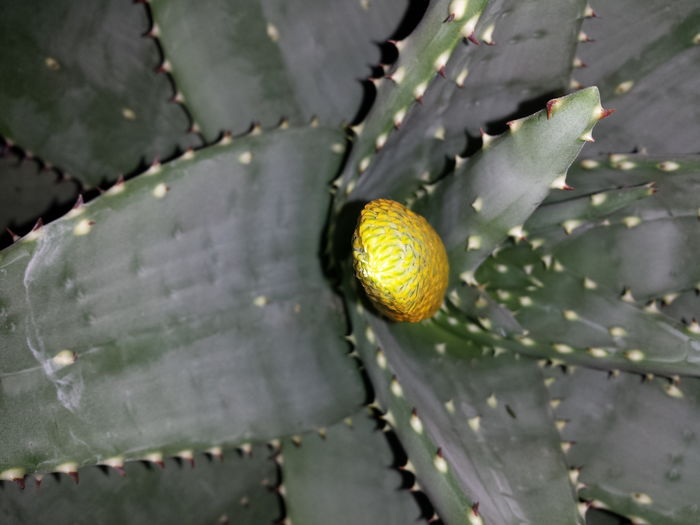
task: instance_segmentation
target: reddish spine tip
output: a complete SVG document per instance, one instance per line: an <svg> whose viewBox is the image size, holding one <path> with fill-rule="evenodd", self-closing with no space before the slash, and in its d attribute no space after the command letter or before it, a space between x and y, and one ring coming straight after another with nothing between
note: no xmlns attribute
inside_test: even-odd
<svg viewBox="0 0 700 525"><path fill-rule="evenodd" d="M42 480L43 479L35 477L35 486L38 490L41 486Z"/></svg>
<svg viewBox="0 0 700 525"><path fill-rule="evenodd" d="M165 468L165 464L163 460L157 460L159 461L155 461L155 462L159 467L163 469Z"/></svg>
<svg viewBox="0 0 700 525"><path fill-rule="evenodd" d="M39 218L36 222L31 231L36 231L40 229L44 224L42 218Z"/></svg>
<svg viewBox="0 0 700 525"><path fill-rule="evenodd" d="M479 41L474 34L475 33L471 33L467 38L469 41L478 46L480 45L480 43Z"/></svg>
<svg viewBox="0 0 700 525"><path fill-rule="evenodd" d="M454 13L450 13L447 18L442 22L444 23L448 23L454 21L455 17L455 15Z"/></svg>
<svg viewBox="0 0 700 525"><path fill-rule="evenodd" d="M565 191L573 191L575 188L567 184L565 184L561 189Z"/></svg>
<svg viewBox="0 0 700 525"><path fill-rule="evenodd" d="M73 209L75 209L79 208L84 205L84 202L82 194L79 194L79 195L76 202L73 207Z"/></svg>
<svg viewBox="0 0 700 525"><path fill-rule="evenodd" d="M416 102L417 102L422 105L423 103L423 97L422 95L420 96L415 97Z"/></svg>
<svg viewBox="0 0 700 525"><path fill-rule="evenodd" d="M16 483L20 488L22 490L26 489L25 488L25 477L21 477L19 478L13 478L12 481Z"/></svg>
<svg viewBox="0 0 700 525"><path fill-rule="evenodd" d="M123 466L114 466L114 469L117 470L117 471L121 477L125 477L127 475Z"/></svg>
<svg viewBox="0 0 700 525"><path fill-rule="evenodd" d="M11 230L8 228L6 228L6 230L11 237L13 241L13 242L17 242L20 238L20 236L16 234Z"/></svg>
<svg viewBox="0 0 700 525"><path fill-rule="evenodd" d="M79 484L79 474L77 471L73 471L68 473L75 483L75 484Z"/></svg>
<svg viewBox="0 0 700 525"><path fill-rule="evenodd" d="M477 500L471 507L471 509L474 515L478 517L480 515L479 512L479 503Z"/></svg>
<svg viewBox="0 0 700 525"><path fill-rule="evenodd" d="M446 78L445 66L441 66L437 71L437 72L441 77Z"/></svg>
<svg viewBox="0 0 700 525"><path fill-rule="evenodd" d="M547 119L550 120L553 109L554 104L556 103L556 99L552 99L554 100L549 100L546 104Z"/></svg>
<svg viewBox="0 0 700 525"><path fill-rule="evenodd" d="M442 449L440 446L437 450L437 453L436 453L438 457L443 458Z"/></svg>
<svg viewBox="0 0 700 525"><path fill-rule="evenodd" d="M609 116L617 110L613 109L604 109L602 112L600 117L599 120L601 120Z"/></svg>

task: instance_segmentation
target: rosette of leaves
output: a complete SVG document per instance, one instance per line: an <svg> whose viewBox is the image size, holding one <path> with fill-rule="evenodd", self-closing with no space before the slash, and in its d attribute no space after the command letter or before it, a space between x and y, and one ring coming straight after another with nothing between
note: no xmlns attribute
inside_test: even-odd
<svg viewBox="0 0 700 525"><path fill-rule="evenodd" d="M0 21L1 208L6 247L0 254L0 515L7 523L376 523L519 524L698 523L697 497L700 340L697 261L699 159L697 97L700 10L692 1L588 5L578 0L290 1L156 0L143 4L101 0L79 5L69 1L8 3ZM373 198L393 198L426 217L445 242L452 272L444 305L433 318L414 325L387 321L366 301L349 265L349 241L360 207Z"/></svg>

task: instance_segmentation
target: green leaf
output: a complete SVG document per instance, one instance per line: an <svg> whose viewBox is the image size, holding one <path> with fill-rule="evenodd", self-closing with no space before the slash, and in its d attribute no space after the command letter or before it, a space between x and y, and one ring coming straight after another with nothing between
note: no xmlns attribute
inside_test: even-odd
<svg viewBox="0 0 700 525"><path fill-rule="evenodd" d="M356 128L357 136L342 175L338 182L339 196L336 202L338 209L350 198L354 200L387 196L389 191L400 191L401 183L387 186L381 181L387 172L386 167L374 175L360 176L368 169L376 154L394 134L395 128L400 128L407 114L424 94L435 77L442 73L455 49L463 38L472 33L488 0L438 0L431 3L417 27L409 37L398 44L399 56L386 77L374 83L377 88L376 99L366 119ZM406 147L398 145L398 151L408 155L415 146L420 146L422 154L418 156L419 165L423 166L428 154L428 142L416 144L415 139L408 138ZM428 125L428 133L433 134L434 128ZM395 140L401 141L404 135L400 133ZM390 175L392 184L396 179L394 175ZM384 188L384 195L376 186Z"/></svg>
<svg viewBox="0 0 700 525"><path fill-rule="evenodd" d="M700 469L700 453L697 442L700 431L697 415L700 398L700 380L686 377L677 385L664 379L653 379L642 382L639 377L631 374L609 375L603 372L578 368L566 374L552 370L551 396L560 401L555 411L556 417L566 423L562 431L564 441L573 443L567 457L568 464L579 469L580 496L603 508L608 508L637 522L661 523L690 525L698 523L700 516L697 500L698 473Z"/></svg>
<svg viewBox="0 0 700 525"><path fill-rule="evenodd" d="M471 275L478 266L509 234L520 238L522 226L548 193L552 185L563 185L566 172L600 115L601 108L597 89L590 88L557 100L552 108L551 119L544 110L513 124L510 131L497 137L450 176L430 187L426 194L415 202L414 211L424 215L441 236L446 246L450 260L452 287L460 280L472 281Z"/></svg>
<svg viewBox="0 0 700 525"><path fill-rule="evenodd" d="M491 349L455 336L429 321L418 324L385 322L359 306L352 314L357 349L373 382L379 404L388 411L385 417L395 429L415 469L417 479L446 523L543 523L547 520L558 523L581 523L560 450L558 436L547 408L547 394L541 373L535 362L512 354L490 353ZM476 512L469 507L477 503Z"/></svg>
<svg viewBox="0 0 700 525"><path fill-rule="evenodd" d="M84 6L68 0L46 2L32 0L5 5L0 22L0 45L6 56L0 63L0 76L3 80L0 90L0 133L20 146L89 185L97 185L105 179L114 180L120 175L137 170L144 161L171 156L178 146L184 148L201 144L196 135L187 135L190 120L182 107L168 101L174 94L167 77L154 72L161 59L155 42L141 36L149 29L148 16L142 5L106 0L95 0Z"/></svg>
<svg viewBox="0 0 700 525"><path fill-rule="evenodd" d="M444 76L432 74L419 104L410 104L400 129L388 133L385 142L355 185L351 197L356 200L370 200L380 197L403 201L410 199L417 189L440 178L446 169L451 170L454 156L464 150L466 134L478 134L480 128L491 129L495 122L524 116L532 111L533 104L526 105L527 113L519 106L524 99L530 101L563 94L568 86L574 50L584 4L581 0L562 2L555 0L492 0L486 7L474 29L474 37L499 44L477 46L465 39L456 45L445 67ZM373 122L383 111L392 116L396 108L389 105L389 92L408 88L404 80L395 87L391 81L379 81L379 98L358 138L358 148L362 148ZM414 36L399 44L401 61L410 63L408 43ZM533 109L541 108L545 100L540 100ZM402 71L400 64L393 71Z"/></svg>
<svg viewBox="0 0 700 525"><path fill-rule="evenodd" d="M322 435L316 433L304 436L295 441L284 439L281 456L282 472L287 513L292 523L352 525L403 525L418 521L421 511L408 489L400 489L402 482L401 475L391 467L395 460L386 438L366 411L361 411L324 431Z"/></svg>
<svg viewBox="0 0 700 525"><path fill-rule="evenodd" d="M669 10L666 0L649 0L643 3L632 0L622 0L614 2L593 1L592 6L599 16L586 21L582 28L586 36L594 41L580 43L577 55L587 66L576 71L574 78L584 85L598 85L605 103L617 110L615 115L602 124L597 135L597 143L585 147L584 156L591 156L600 152L623 153L642 150L666 154L685 154L698 152L696 136L700 135L700 118L697 109L700 105L697 86L700 79L696 65L700 59L700 48L697 44L698 29L700 25L700 9L696 0L677 0Z"/></svg>
<svg viewBox="0 0 700 525"><path fill-rule="evenodd" d="M515 319L527 332L514 341L495 341L491 343L531 355L600 368L671 374L700 374L700 337L683 324L664 315L656 309L642 309L628 292L612 292L601 287L594 281L572 273L556 259L544 257L527 245L522 244L516 247L504 248L485 262L476 274L477 279L487 291L513 313ZM479 337L487 344L492 335L488 333L474 333L473 337Z"/></svg>
<svg viewBox="0 0 700 525"><path fill-rule="evenodd" d="M69 207L77 200L79 187L75 181L60 180L56 172L52 170L42 170L36 162L32 160L20 158L11 151L0 157L0 232L10 227L16 234L25 233L33 226L36 221L54 207Z"/></svg>
<svg viewBox="0 0 700 525"><path fill-rule="evenodd" d="M452 57L453 79L462 81L444 111L446 135L466 131L471 135L478 135L480 129L493 133L508 120L523 117L542 106L547 99L564 94L568 90L577 40L586 4L585 0L495 0L490 3L474 36L487 45L463 47ZM466 77L458 78L466 70Z"/></svg>
<svg viewBox="0 0 700 525"><path fill-rule="evenodd" d="M362 101L363 90L360 80L371 75L370 64L380 61L380 52L375 43L389 38L407 5L407 0L396 0L367 3L365 8L359 0L337 0L333 2L302 0L261 0L242 3L228 0L216 0L200 3L195 10L188 0L153 0L150 4L161 41L175 80L195 120L208 140L214 140L224 129L239 133L248 130L252 123L259 123L265 127L276 126L283 117L295 124L306 123L316 115L322 123L335 125L352 121Z"/></svg>
<svg viewBox="0 0 700 525"><path fill-rule="evenodd" d="M342 309L322 273L317 255L329 203L324 186L338 167L341 156L332 150L343 135L332 130L307 128L254 136L199 151L114 187L102 197L31 234L0 254L0 379L3 391L0 413L3 423L0 471L16 468L46 472L66 463L81 465L98 463L112 457L139 458L154 452L168 454L284 435L329 424L356 410L365 394L356 366L347 358Z"/></svg>
<svg viewBox="0 0 700 525"><path fill-rule="evenodd" d="M48 525L67 523L78 525L109 525L165 523L173 524L204 525L231 523L243 525L256 525L273 522L281 513L277 496L269 489L276 484L275 463L267 458L268 454L264 447L253 447L251 455L240 457L235 450L224 450L225 457L221 460L202 455L195 457L196 468L192 468L189 463L172 459L165 460L164 471L151 463L133 462L126 463L123 468L125 476L119 476L116 470L92 466L79 470L80 484L76 484L67 476L45 476L39 488L28 479L24 490L7 482L0 486L0 519L7 525L21 524Z"/></svg>

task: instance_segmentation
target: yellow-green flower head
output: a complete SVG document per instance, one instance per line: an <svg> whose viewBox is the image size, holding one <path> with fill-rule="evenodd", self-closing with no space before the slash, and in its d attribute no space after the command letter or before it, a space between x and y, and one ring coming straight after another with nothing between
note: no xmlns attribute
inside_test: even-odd
<svg viewBox="0 0 700 525"><path fill-rule="evenodd" d="M362 284L368 296L379 310L393 320L400 321L417 322L430 317L440 308L447 287L449 267L445 247L439 236L425 219L397 202L386 199L378 199L365 204L353 236L353 255L355 274Z"/></svg>

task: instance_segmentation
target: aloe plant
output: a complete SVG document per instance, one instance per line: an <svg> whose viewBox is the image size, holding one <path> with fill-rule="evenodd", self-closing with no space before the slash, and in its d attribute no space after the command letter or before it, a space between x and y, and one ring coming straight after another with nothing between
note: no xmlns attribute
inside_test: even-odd
<svg viewBox="0 0 700 525"><path fill-rule="evenodd" d="M8 2L0 19L1 224L9 228L0 257L0 511L3 523L143 523L448 524L696 524L700 421L700 311L697 257L700 170L697 99L700 10L692 0L603 3L589 5L583 0L338 0L260 0L256 2L157 0L148 2ZM352 268L352 235L362 206L376 199L393 199L426 219L444 242L450 268L446 296L436 315L417 323L392 322L369 301Z"/></svg>

